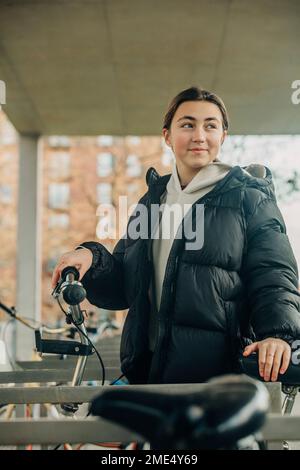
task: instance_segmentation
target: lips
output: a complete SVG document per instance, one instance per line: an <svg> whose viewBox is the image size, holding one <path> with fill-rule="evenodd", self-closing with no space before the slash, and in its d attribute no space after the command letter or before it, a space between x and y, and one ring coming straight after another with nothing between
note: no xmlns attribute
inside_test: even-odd
<svg viewBox="0 0 300 470"><path fill-rule="evenodd" d="M189 150L195 152L200 152L207 151L207 149L199 148L193 148Z"/></svg>

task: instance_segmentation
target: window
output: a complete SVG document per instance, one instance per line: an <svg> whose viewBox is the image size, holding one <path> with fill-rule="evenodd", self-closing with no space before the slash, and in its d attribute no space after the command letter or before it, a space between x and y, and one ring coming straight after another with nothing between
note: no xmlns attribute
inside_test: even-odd
<svg viewBox="0 0 300 470"><path fill-rule="evenodd" d="M50 136L48 139L49 146L52 147L69 147L70 145L70 138L67 136Z"/></svg>
<svg viewBox="0 0 300 470"><path fill-rule="evenodd" d="M4 204L9 204L12 202L13 198L13 194L12 187L7 185L0 185L0 202Z"/></svg>
<svg viewBox="0 0 300 470"><path fill-rule="evenodd" d="M109 183L99 183L97 186L97 202L100 204L111 204L112 202L112 185Z"/></svg>
<svg viewBox="0 0 300 470"><path fill-rule="evenodd" d="M111 175L113 170L113 155L109 153L101 153L97 155L97 175L100 177L105 177Z"/></svg>
<svg viewBox="0 0 300 470"><path fill-rule="evenodd" d="M174 157L171 151L169 152L164 152L161 156L161 161L164 166L169 167L174 159Z"/></svg>
<svg viewBox="0 0 300 470"><path fill-rule="evenodd" d="M137 155L132 154L127 156L126 163L127 168L126 169L126 174L131 177L139 177L141 174L142 169L141 164Z"/></svg>
<svg viewBox="0 0 300 470"><path fill-rule="evenodd" d="M108 135L102 135L97 137L97 142L98 146L108 147L113 145L113 137Z"/></svg>
<svg viewBox="0 0 300 470"><path fill-rule="evenodd" d="M50 229L55 228L60 228L64 229L69 227L69 215L67 214L51 214L49 217L48 222L48 226Z"/></svg>
<svg viewBox="0 0 300 470"><path fill-rule="evenodd" d="M61 256L68 251L70 247L61 244L59 248L55 248L51 249L48 255L48 258L45 263L45 271L51 274L53 273L54 269L58 262Z"/></svg>
<svg viewBox="0 0 300 470"><path fill-rule="evenodd" d="M163 165L168 167L169 166L171 165L172 161L174 161L174 157L173 153L171 149L165 142L163 138L162 139L161 141L162 145L162 150L161 161Z"/></svg>
<svg viewBox="0 0 300 470"><path fill-rule="evenodd" d="M139 190L140 188L138 183L136 182L134 182L127 185L127 189L128 205L131 206L132 204L136 204L138 199L139 199Z"/></svg>
<svg viewBox="0 0 300 470"><path fill-rule="evenodd" d="M58 177L65 178L69 176L70 176L70 168L71 158L69 153L67 152L56 152L51 154L49 165L50 175L51 176L55 178L60 178Z"/></svg>
<svg viewBox="0 0 300 470"><path fill-rule="evenodd" d="M58 261L59 257L52 257L48 259L46 263L46 272L52 274L55 268Z"/></svg>
<svg viewBox="0 0 300 470"><path fill-rule="evenodd" d="M11 123L7 120L4 120L4 121L1 126L0 133L0 143L4 145L8 145L15 144L17 141L17 133L15 129Z"/></svg>
<svg viewBox="0 0 300 470"><path fill-rule="evenodd" d="M139 188L139 187L138 183L135 182L133 183L128 184L127 189L128 196L129 195L136 194L138 192Z"/></svg>
<svg viewBox="0 0 300 470"><path fill-rule="evenodd" d="M48 191L48 203L50 208L57 209L62 209L67 208L69 204L70 190L69 185L64 183L52 183L54 184L49 184Z"/></svg>
<svg viewBox="0 0 300 470"><path fill-rule="evenodd" d="M128 139L128 143L131 145L135 146L140 144L141 142L141 138L137 136L129 136Z"/></svg>

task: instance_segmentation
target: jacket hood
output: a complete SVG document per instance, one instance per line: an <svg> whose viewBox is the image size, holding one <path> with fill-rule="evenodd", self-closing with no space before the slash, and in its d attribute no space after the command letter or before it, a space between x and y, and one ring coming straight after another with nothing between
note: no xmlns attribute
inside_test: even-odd
<svg viewBox="0 0 300 470"><path fill-rule="evenodd" d="M253 187L260 190L269 196L275 199L275 189L273 181L272 174L269 168L263 165L259 164L251 164L246 167L242 167L242 170L245 172L247 180L247 184L249 187Z"/></svg>
<svg viewBox="0 0 300 470"><path fill-rule="evenodd" d="M168 193L192 195L198 192L207 190L220 181L227 175L232 168L232 166L219 161L211 163L200 170L198 172L186 186L182 188L180 180L178 175L177 168L175 160L172 165L172 175L168 183L167 188Z"/></svg>

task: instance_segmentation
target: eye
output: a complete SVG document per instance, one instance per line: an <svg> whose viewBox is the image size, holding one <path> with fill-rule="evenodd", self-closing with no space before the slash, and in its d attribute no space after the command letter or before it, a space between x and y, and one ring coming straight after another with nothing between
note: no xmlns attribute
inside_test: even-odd
<svg viewBox="0 0 300 470"><path fill-rule="evenodd" d="M209 127L213 129L217 129L217 126L214 124L208 124L207 127L208 129Z"/></svg>
<svg viewBox="0 0 300 470"><path fill-rule="evenodd" d="M190 123L185 123L180 127L184 128L187 127L192 127L194 126Z"/></svg>

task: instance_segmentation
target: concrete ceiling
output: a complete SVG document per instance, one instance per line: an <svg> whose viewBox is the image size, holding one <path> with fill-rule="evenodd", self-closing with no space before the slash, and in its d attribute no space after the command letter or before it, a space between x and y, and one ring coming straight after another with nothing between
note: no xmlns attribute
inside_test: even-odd
<svg viewBox="0 0 300 470"><path fill-rule="evenodd" d="M178 91L193 84L198 84L219 94L224 100L229 111L231 123L230 132L234 134L300 134L300 105L291 104L292 82L300 78L300 0L294 0L39 0L0 0L0 79L5 81L7 94L4 109L19 132L33 134L97 135L101 134L124 135L154 135L161 132L162 117L169 101Z"/></svg>

